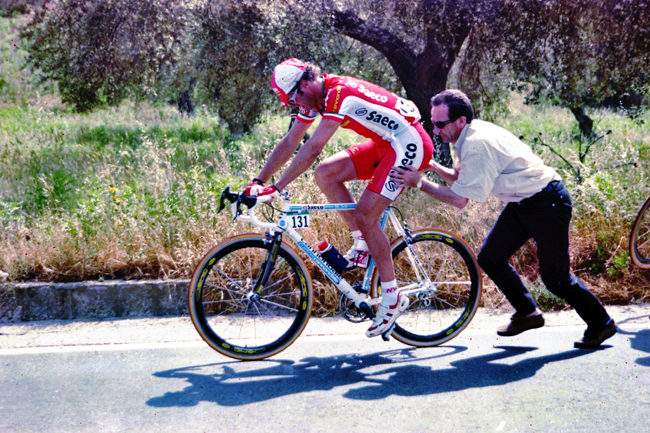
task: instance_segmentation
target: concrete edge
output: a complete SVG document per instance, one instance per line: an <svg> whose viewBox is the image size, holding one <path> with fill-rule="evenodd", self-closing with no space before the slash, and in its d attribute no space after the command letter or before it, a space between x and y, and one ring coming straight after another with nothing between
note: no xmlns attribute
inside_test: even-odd
<svg viewBox="0 0 650 433"><path fill-rule="evenodd" d="M42 282L22 283L5 283L0 286L0 322L36 321L45 320L99 319L144 316L176 316L188 314L187 304L188 278L177 280L120 280L65 283L46 283Z"/></svg>

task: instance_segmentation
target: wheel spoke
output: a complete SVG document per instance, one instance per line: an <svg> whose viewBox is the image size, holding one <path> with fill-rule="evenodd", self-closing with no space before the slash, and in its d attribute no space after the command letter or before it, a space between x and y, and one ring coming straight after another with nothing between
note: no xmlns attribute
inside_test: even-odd
<svg viewBox="0 0 650 433"><path fill-rule="evenodd" d="M414 232L413 242L411 247L422 267L424 281L419 281L411 265L413 261L406 258L405 243L401 242L393 247L393 255L397 279L400 287L417 287L403 291L410 299L412 304L397 320L398 325L394 333L395 338L407 344L418 346L428 346L440 344L452 338L466 327L477 308L480 296L480 274L474 257L469 249L462 241L450 234L442 232L422 230ZM379 279L374 275L372 292L376 292L375 282Z"/></svg>
<svg viewBox="0 0 650 433"><path fill-rule="evenodd" d="M284 246L280 248L274 267L266 281L261 281L261 290L258 294L251 291L265 268L268 255L268 246L263 237L251 235L212 251L204 258L194 274L190 289L190 315L201 336L216 350L228 356L238 359L262 359L281 351L293 342L304 328L309 317L312 303L310 282L296 254L288 251Z"/></svg>

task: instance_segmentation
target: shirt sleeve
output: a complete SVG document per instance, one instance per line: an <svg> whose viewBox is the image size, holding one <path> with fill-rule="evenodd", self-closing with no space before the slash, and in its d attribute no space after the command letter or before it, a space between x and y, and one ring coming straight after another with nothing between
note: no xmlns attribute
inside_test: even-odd
<svg viewBox="0 0 650 433"><path fill-rule="evenodd" d="M495 181L499 174L498 161L496 156L487 143L481 141L477 143L464 143L467 148L462 154L460 158L460 166L458 179L451 186L451 190L458 195L477 202L485 202L493 188Z"/></svg>

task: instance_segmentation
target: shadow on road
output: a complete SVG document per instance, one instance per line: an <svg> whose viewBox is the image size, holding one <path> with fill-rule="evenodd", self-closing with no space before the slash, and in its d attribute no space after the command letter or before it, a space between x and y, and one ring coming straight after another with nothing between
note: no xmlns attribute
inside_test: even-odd
<svg viewBox="0 0 650 433"><path fill-rule="evenodd" d="M190 385L182 391L168 393L150 399L147 404L154 407L193 406L203 401L213 402L223 406L237 406L260 402L283 396L358 384L363 386L346 391L343 396L351 399L366 400L382 399L391 395L412 396L451 392L472 388L497 386L531 377L547 363L567 360L592 353L594 350L572 350L561 353L525 359L509 364L500 361L538 349L533 347L519 347L497 346L495 353L449 362L448 368L436 369L422 364L428 360L455 355L465 351L467 347L443 346L426 350L445 350L441 354L425 358L421 357L422 350L412 348L360 356L352 355L319 358L315 357L305 358L297 363L293 361L271 360L247 363L231 362L169 370L157 373L155 377L187 380Z"/></svg>
<svg viewBox="0 0 650 433"><path fill-rule="evenodd" d="M625 331L619 326L629 321L634 321L639 319L641 317L633 317L635 318L630 318L617 323L618 327L618 333L629 336L630 340L631 348L640 351L645 352L650 354L650 329L643 329L636 332ZM635 362L639 365L647 367L650 367L650 356L645 356L647 357L638 358Z"/></svg>

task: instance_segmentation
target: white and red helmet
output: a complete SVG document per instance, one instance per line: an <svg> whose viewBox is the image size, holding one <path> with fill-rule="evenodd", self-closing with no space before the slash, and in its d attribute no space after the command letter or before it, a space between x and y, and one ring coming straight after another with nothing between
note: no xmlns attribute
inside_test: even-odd
<svg viewBox="0 0 650 433"><path fill-rule="evenodd" d="M285 60L276 66L273 72L271 82L272 88L281 101L282 108L284 108L288 101L288 94L296 85L302 77L306 69L306 66L300 59L292 58Z"/></svg>

